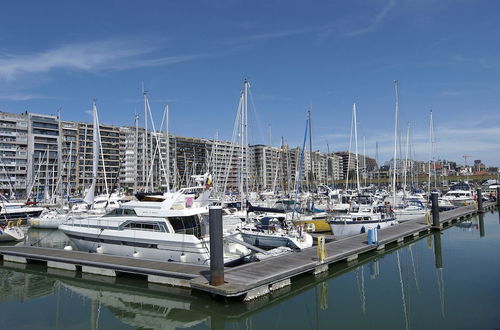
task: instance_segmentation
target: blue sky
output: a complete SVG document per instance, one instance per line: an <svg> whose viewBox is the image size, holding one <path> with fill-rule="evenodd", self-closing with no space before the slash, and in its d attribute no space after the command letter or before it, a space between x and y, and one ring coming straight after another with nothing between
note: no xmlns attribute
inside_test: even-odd
<svg viewBox="0 0 500 330"><path fill-rule="evenodd" d="M206 1L5 1L0 4L0 111L55 114L60 107L62 119L88 121L92 99L96 98L101 123L132 126L135 112L143 113L141 85L149 92L149 99L158 127L165 102L170 105L170 127L174 134L187 136L231 138L242 82L247 77L251 83L252 102L250 120L252 143L269 143L268 125L275 145L283 137L292 146L301 145L307 108L312 107L313 143L316 149L344 150L348 149L352 103L357 102L360 149L365 135L367 155L375 157L375 142L379 144L380 162L390 159L392 154L395 99L393 80L399 80L401 121L402 130L409 121L412 126L412 144L417 159L428 160L429 109L434 111L436 157L464 163L464 153L491 165L500 165L500 19L500 3L496 1L398 0L362 1Z"/></svg>

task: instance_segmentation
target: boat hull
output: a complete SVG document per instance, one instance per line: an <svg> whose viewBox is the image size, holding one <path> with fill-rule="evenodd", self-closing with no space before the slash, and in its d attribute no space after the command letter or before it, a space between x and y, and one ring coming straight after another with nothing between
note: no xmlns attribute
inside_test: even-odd
<svg viewBox="0 0 500 330"><path fill-rule="evenodd" d="M313 242L312 236L304 233L301 237L291 237L284 235L258 232L248 231L242 230L242 237L245 242L260 248L269 249L279 247L289 247L293 249L303 249L312 246Z"/></svg>
<svg viewBox="0 0 500 330"><path fill-rule="evenodd" d="M334 220L330 221L330 227L332 232L334 236L340 237L351 236L363 233L365 233L370 229L376 228L380 229L387 228L396 224L397 224L397 221L393 219L389 219L385 220L361 221L354 221Z"/></svg>
<svg viewBox="0 0 500 330"><path fill-rule="evenodd" d="M130 233L124 235L122 231L115 230L83 227L77 227L70 225L64 224L59 227L71 240L79 250L120 256L135 257L146 259L173 262L183 262L187 263L209 265L210 255L209 247L210 243L208 239L198 239L194 236L184 237L180 234L155 233L153 236L144 236L142 232ZM225 246L224 255L224 264L230 264L246 256L248 252L245 248L236 244Z"/></svg>
<svg viewBox="0 0 500 330"><path fill-rule="evenodd" d="M25 237L25 235L23 231L18 227L7 227L9 228L0 229L0 242L1 242L22 241Z"/></svg>

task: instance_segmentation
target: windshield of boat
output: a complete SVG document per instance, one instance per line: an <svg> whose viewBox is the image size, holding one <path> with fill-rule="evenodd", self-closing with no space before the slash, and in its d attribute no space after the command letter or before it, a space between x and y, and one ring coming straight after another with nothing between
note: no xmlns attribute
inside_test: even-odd
<svg viewBox="0 0 500 330"><path fill-rule="evenodd" d="M136 215L136 214L135 210L126 208L116 208L105 214L103 217L110 217L125 216Z"/></svg>
<svg viewBox="0 0 500 330"><path fill-rule="evenodd" d="M176 217L169 217L168 219L173 228L175 233L193 235L199 238L201 237L201 229L200 222L197 215L192 216Z"/></svg>

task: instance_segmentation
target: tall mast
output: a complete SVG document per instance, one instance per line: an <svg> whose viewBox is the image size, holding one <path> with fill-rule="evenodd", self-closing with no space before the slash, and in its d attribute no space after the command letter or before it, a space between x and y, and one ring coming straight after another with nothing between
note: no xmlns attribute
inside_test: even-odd
<svg viewBox="0 0 500 330"><path fill-rule="evenodd" d="M148 167L147 165L148 163L147 137L148 129L148 125L147 104L147 93L144 89L144 85L143 87L143 91L144 113L144 123L143 144L143 158L142 165L143 163L142 176L142 184L145 190L147 189L147 185L148 183L146 177L147 173L146 171Z"/></svg>
<svg viewBox="0 0 500 330"><path fill-rule="evenodd" d="M380 185L380 173L379 156L379 152L378 141L376 141L376 151L375 155L377 170L377 186Z"/></svg>
<svg viewBox="0 0 500 330"><path fill-rule="evenodd" d="M354 123L355 143L355 152L356 170L357 188L358 194L361 190L360 187L359 168L358 145L357 126L357 116L356 103L353 103L353 119Z"/></svg>
<svg viewBox="0 0 500 330"><path fill-rule="evenodd" d="M405 196L407 188L408 161L409 149L410 129L410 125L409 121L407 125L406 144L405 157L405 161L403 169L404 180L403 187L403 193Z"/></svg>
<svg viewBox="0 0 500 330"><path fill-rule="evenodd" d="M311 110L308 110L308 116L309 136L309 146L310 152L309 156L310 164L310 174L311 172L310 179L309 190L311 191L314 185L314 179L315 175L314 170L313 156L312 141L312 133L311 114Z"/></svg>
<svg viewBox="0 0 500 330"><path fill-rule="evenodd" d="M393 206L395 206L396 202L396 186L397 152L397 144L399 116L399 104L398 85L397 80L394 80L395 96L396 102L395 111L395 115L394 138L394 143L393 166L393 180L392 184L393 196Z"/></svg>
<svg viewBox="0 0 500 330"><path fill-rule="evenodd" d="M139 130L138 125L139 117L137 113L136 113L134 118L135 124L134 146L135 150L134 155L134 171L133 169L134 177L134 186L133 190L135 194L137 192L138 170L137 166L138 162L138 153L139 149L138 144L139 146Z"/></svg>
<svg viewBox="0 0 500 330"><path fill-rule="evenodd" d="M62 137L61 116L61 109L58 109L58 127L59 131L58 146L58 164L57 168L58 172L58 179L57 181L59 185L59 193L61 204L61 209L62 207L62 196L63 192L62 179Z"/></svg>
<svg viewBox="0 0 500 330"><path fill-rule="evenodd" d="M365 136L363 136L363 164L364 182L364 186L367 187L367 174L366 157L366 143Z"/></svg>
<svg viewBox="0 0 500 330"><path fill-rule="evenodd" d="M70 147L68 159L67 164L67 197L69 198L71 192L70 183L71 169L72 153L73 141L70 141ZM62 194L61 197L62 199Z"/></svg>
<svg viewBox="0 0 500 330"><path fill-rule="evenodd" d="M429 152L428 173L428 200L430 200L431 188L431 165L433 154L432 155L433 143L433 128L432 130L433 124L433 116L432 109L430 110L429 129Z"/></svg>
<svg viewBox="0 0 500 330"><path fill-rule="evenodd" d="M166 126L166 138L167 142L166 151L166 155L167 161L166 159L167 166L167 170L166 168L167 174L166 178L167 192L171 191L170 190L170 148L169 119L169 106L167 103L165 106Z"/></svg>

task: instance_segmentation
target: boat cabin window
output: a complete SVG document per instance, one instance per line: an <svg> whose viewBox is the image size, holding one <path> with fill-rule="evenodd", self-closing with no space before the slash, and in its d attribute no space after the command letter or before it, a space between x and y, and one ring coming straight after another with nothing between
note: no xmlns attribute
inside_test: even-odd
<svg viewBox="0 0 500 330"><path fill-rule="evenodd" d="M123 227L123 229L141 230L144 231L156 231L165 232L164 227L159 225L159 223L143 222L127 222Z"/></svg>
<svg viewBox="0 0 500 330"><path fill-rule="evenodd" d="M200 224L198 220L197 216L187 216L185 217L170 217L168 218L175 232L179 234L188 234L193 235L197 237L201 237L201 231Z"/></svg>
<svg viewBox="0 0 500 330"><path fill-rule="evenodd" d="M131 209L116 208L105 214L104 217L110 217L123 216L127 216L136 215L136 214L135 210Z"/></svg>

